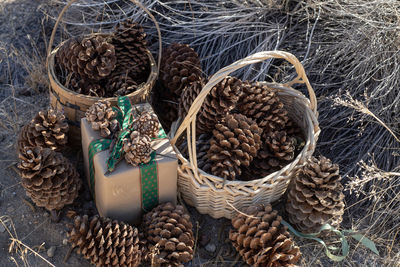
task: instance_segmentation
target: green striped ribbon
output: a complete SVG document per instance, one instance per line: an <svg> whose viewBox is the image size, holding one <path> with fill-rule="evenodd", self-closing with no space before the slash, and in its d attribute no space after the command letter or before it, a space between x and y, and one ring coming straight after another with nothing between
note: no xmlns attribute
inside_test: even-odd
<svg viewBox="0 0 400 267"><path fill-rule="evenodd" d="M346 238L344 232L350 234L350 236L358 241L363 245L369 249L376 254L379 255L379 253L373 241L360 234L358 234L354 231L350 230L346 230L340 231L331 226L332 225L326 224L322 225L318 232L309 234L302 233L295 230L290 224L283 220L282 219L282 224L288 227L289 230L295 235L301 238L309 239L314 240L321 244L325 248L325 253L331 260L336 261L341 261L346 258L349 253L349 246ZM317 237L322 231L330 231L338 235L341 243L341 248L336 247L332 246L327 246L325 242L321 239ZM341 250L341 255L335 255L330 251L338 251Z"/></svg>
<svg viewBox="0 0 400 267"><path fill-rule="evenodd" d="M123 140L133 131L132 126L134 118L132 112L133 108L128 97L118 97L118 107L113 107L113 109L117 114L116 120L117 119L121 128L115 144L107 161L107 166L108 172L112 172L123 155ZM141 187L142 209L145 211L149 211L158 204L158 176L157 163L155 159L156 153L154 150L151 154L151 159L149 163L145 164L139 164L141 178ZM94 155L109 148L111 145L112 140L108 139L100 139L92 142L89 146L89 162L90 184L90 189L94 198L95 198L95 185L93 159ZM168 137L161 126L157 137L152 139L163 139Z"/></svg>
<svg viewBox="0 0 400 267"><path fill-rule="evenodd" d="M118 97L118 108L114 107L113 109L117 112L117 119L119 123L120 127L120 132L118 136L115 144L107 161L108 172L112 172L114 170L116 165L122 156L124 151L123 150L123 140L130 134L132 130L132 126L134 119L132 112L132 107L128 97Z"/></svg>

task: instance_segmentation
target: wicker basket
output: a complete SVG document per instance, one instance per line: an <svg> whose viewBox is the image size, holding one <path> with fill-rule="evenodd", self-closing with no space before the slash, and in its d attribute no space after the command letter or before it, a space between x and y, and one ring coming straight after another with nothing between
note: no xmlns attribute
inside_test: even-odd
<svg viewBox="0 0 400 267"><path fill-rule="evenodd" d="M172 145L177 153L180 164L178 171L178 188L184 200L190 205L194 206L201 214L208 214L214 218L230 218L236 213L235 209L241 209L257 203L269 203L278 199L284 194L291 179L295 173L313 153L320 130L318 125L315 94L305 74L304 68L294 55L286 52L276 51L268 51L254 54L225 67L212 76L193 103L185 119L180 118L174 123L170 133ZM206 96L214 86L232 72L247 65L256 63L273 58L279 58L284 59L293 64L296 70L298 77L288 84L266 83L269 87L275 88L280 99L284 103L290 117L301 127L306 138L306 144L297 157L289 164L280 170L260 179L249 181L227 181L223 185L223 178L208 174L197 167L196 144L196 116ZM189 159L185 158L177 148L176 141L186 130ZM300 92L292 88L292 84L304 84L308 87L310 101Z"/></svg>
<svg viewBox="0 0 400 267"><path fill-rule="evenodd" d="M100 100L109 100L113 106L117 104L117 97L103 98L81 94L79 94L63 86L55 74L55 56L58 50L66 41L58 45L55 49L51 51L57 27L64 13L76 0L71 0L63 9L60 13L52 32L49 44L47 62L47 70L50 83L50 105L54 108L63 111L70 126L69 136L72 144L80 144L80 119L85 116L86 111L91 105ZM158 69L155 61L150 51L147 51L150 67L150 73L145 83L140 85L137 90L127 95L132 103L141 103L146 101L158 77ZM159 67L161 56L161 36L158 24L155 19L143 5L134 0L130 0L135 4L145 10L147 14L149 14L156 26L159 36L159 46L158 65ZM100 33L99 35L107 36L107 33Z"/></svg>

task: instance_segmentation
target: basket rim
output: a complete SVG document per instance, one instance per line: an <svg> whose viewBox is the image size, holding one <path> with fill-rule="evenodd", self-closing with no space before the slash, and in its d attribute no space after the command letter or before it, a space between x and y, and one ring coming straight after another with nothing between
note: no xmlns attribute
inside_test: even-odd
<svg viewBox="0 0 400 267"><path fill-rule="evenodd" d="M226 180L225 183L223 178L208 173L199 168L196 169L202 176L211 177L216 181L212 183L224 183L223 187L218 190L223 189L228 185L233 186L238 185L254 187L257 184L263 184L267 183L273 185L281 174L285 172L290 171L299 164L300 159L307 154L310 149L314 149L320 132L319 123L316 115L311 109L309 105L309 99L301 92L283 84L274 82L259 81L259 82L276 89L277 94L281 95L285 92L290 92L294 98L299 99L305 110L308 118L307 123L308 125L305 128L311 129L311 134L314 136L307 136L304 147L299 153L296 158L279 170L272 173L264 177L248 181L232 180L234 181ZM190 160L183 156L175 143L173 147L178 156L178 158L181 162L189 165L192 172L196 172L190 163ZM172 127L169 135L174 136L178 127L175 128ZM178 118L174 123L178 126L182 118ZM209 188L206 182L201 184ZM193 176L192 179L197 179ZM311 120L311 124L308 124Z"/></svg>
<svg viewBox="0 0 400 267"><path fill-rule="evenodd" d="M48 59L48 65L47 70L48 76L50 81L52 81L59 87L68 94L73 97L84 99L88 99L96 102L102 100L113 101L117 101L117 97L106 97L108 98L101 97L91 96L83 94L80 94L66 87L60 82L55 73L55 56L57 52L67 41L71 39L71 38L65 40L55 47L49 55L47 61ZM158 69L154 58L150 51L147 48L146 52L149 59L150 71L146 82L140 84L137 90L125 96L130 97L140 96L144 93L150 89L146 86L155 82L158 76ZM111 33L95 33L93 34L88 34L82 35L83 37L96 35L109 36ZM54 88L51 89L55 90Z"/></svg>

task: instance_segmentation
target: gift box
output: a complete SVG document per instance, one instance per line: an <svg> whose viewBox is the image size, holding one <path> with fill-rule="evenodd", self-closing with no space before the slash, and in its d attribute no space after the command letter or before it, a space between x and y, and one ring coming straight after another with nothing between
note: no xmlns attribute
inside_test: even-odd
<svg viewBox="0 0 400 267"><path fill-rule="evenodd" d="M152 140L152 160L147 164L142 164L136 167L127 163L123 157L117 161L113 170L109 171L108 161L112 153L110 148L112 141L111 139L105 139L101 137L99 131L93 130L89 122L84 117L81 122L82 147L84 158L85 173L99 213L102 216L123 221L127 223L136 224L140 223L142 213L149 211L159 203L170 201L176 204L177 184L177 169L178 165L176 155L168 139L165 134L161 134L156 138ZM146 103L133 106L136 111L149 110L153 111L150 105ZM115 150L115 146L111 149Z"/></svg>

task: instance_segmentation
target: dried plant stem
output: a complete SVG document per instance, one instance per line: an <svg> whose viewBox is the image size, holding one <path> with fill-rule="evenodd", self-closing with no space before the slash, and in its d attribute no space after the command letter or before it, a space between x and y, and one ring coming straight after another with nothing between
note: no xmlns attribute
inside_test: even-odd
<svg viewBox="0 0 400 267"><path fill-rule="evenodd" d="M346 98L345 100L337 97L333 99L333 101L336 105L340 105L351 108L357 111L370 116L372 117L380 124L394 137L397 142L400 142L400 140L394 133L387 125L386 123L385 123L366 107L361 101L353 99L353 98L348 91L346 94Z"/></svg>
<svg viewBox="0 0 400 267"><path fill-rule="evenodd" d="M260 218L258 217L254 217L256 216L249 215L245 213L240 211L229 202L226 200L226 203L233 209L238 213L247 217L255 219Z"/></svg>
<svg viewBox="0 0 400 267"><path fill-rule="evenodd" d="M45 259L45 258L25 244L19 240L14 238L10 238L11 241L16 243L26 248L27 249L36 256L43 260L46 263L50 266L54 267L56 266L52 264L52 263Z"/></svg>

